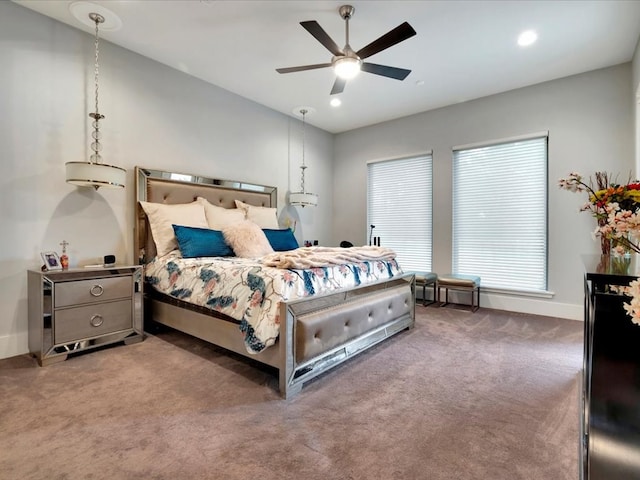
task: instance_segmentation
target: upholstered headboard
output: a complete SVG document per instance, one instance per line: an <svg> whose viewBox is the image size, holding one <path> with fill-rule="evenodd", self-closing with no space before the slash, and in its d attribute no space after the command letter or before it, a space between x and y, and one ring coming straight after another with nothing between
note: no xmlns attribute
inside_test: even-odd
<svg viewBox="0 0 640 480"><path fill-rule="evenodd" d="M173 204L191 203L198 197L206 198L211 204L227 208L235 208L235 199L251 205L267 207L277 207L277 189L272 187L236 181L222 180L196 175L171 172L135 167L136 183L135 208L136 215L134 246L140 264L155 257L155 244L153 240L146 215L139 202L144 201L156 203Z"/></svg>

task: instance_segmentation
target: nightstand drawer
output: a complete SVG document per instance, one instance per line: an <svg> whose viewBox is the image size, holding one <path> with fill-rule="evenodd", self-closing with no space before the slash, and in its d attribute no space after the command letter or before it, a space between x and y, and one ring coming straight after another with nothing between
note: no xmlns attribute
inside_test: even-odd
<svg viewBox="0 0 640 480"><path fill-rule="evenodd" d="M132 293L132 276L123 276L121 277L109 277L86 280L65 282L56 283L54 292L55 304L56 308L81 304L100 302L123 298L131 297Z"/></svg>
<svg viewBox="0 0 640 480"><path fill-rule="evenodd" d="M55 344L60 344L133 328L132 319L132 302L130 298L120 301L110 302L60 310L56 312L54 339Z"/></svg>

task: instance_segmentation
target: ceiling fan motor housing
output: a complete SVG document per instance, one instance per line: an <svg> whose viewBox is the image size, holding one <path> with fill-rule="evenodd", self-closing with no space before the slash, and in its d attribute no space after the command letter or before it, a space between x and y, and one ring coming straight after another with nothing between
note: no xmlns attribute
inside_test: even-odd
<svg viewBox="0 0 640 480"><path fill-rule="evenodd" d="M339 13L342 18L346 20L350 19L353 15L355 13L355 9L353 6L349 5L344 5L339 8Z"/></svg>

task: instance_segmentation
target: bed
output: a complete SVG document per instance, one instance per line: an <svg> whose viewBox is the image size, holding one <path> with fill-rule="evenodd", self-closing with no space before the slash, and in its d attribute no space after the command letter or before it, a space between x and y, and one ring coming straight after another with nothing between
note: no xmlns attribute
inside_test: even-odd
<svg viewBox="0 0 640 480"><path fill-rule="evenodd" d="M233 210L237 205L254 206L249 211L271 210L276 207L277 191L272 187L136 167L135 222L134 248L140 264L145 265L145 319L173 328L269 366L277 369L280 394L287 399L298 393L306 382L386 339L414 325L415 315L415 276L389 267L386 279L382 266L367 279L357 278L356 286L334 287L332 291L291 295L278 302L272 310L278 319L277 332L271 341L259 343L257 348L247 341L246 325L220 308L215 309L194 305L179 295L167 295L156 288L161 281L154 273L162 271L155 263L173 255L157 255L158 251L148 216L149 206L170 205L180 208L198 201L228 209L229 214L237 214ZM280 269L283 277L293 272L301 277L305 271ZM172 268L180 260L169 258ZM326 276L330 270L324 268L321 273ZM187 263L187 269L193 259L185 259Z"/></svg>

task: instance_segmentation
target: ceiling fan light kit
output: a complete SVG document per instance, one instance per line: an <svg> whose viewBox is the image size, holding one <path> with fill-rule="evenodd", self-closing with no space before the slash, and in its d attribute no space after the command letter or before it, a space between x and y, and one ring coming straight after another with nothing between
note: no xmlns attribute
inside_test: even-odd
<svg viewBox="0 0 640 480"><path fill-rule="evenodd" d="M317 64L294 67L281 68L275 69L279 73L284 74L328 67L332 67L337 76L331 91L331 95L342 93L346 85L346 81L353 78L361 71L403 81L410 74L411 70L365 62L363 60L405 40L417 34L410 24L405 22L367 45L356 52L349 46L349 21L356 9L350 5L344 5L339 8L339 13L345 22L345 45L341 50L337 45L320 25L315 21L304 21L299 23L328 50L334 55L330 63Z"/></svg>
<svg viewBox="0 0 640 480"><path fill-rule="evenodd" d="M338 77L348 80L354 78L360 72L361 68L362 61L360 59L347 57L342 57L336 59L333 63L333 67L335 72Z"/></svg>

